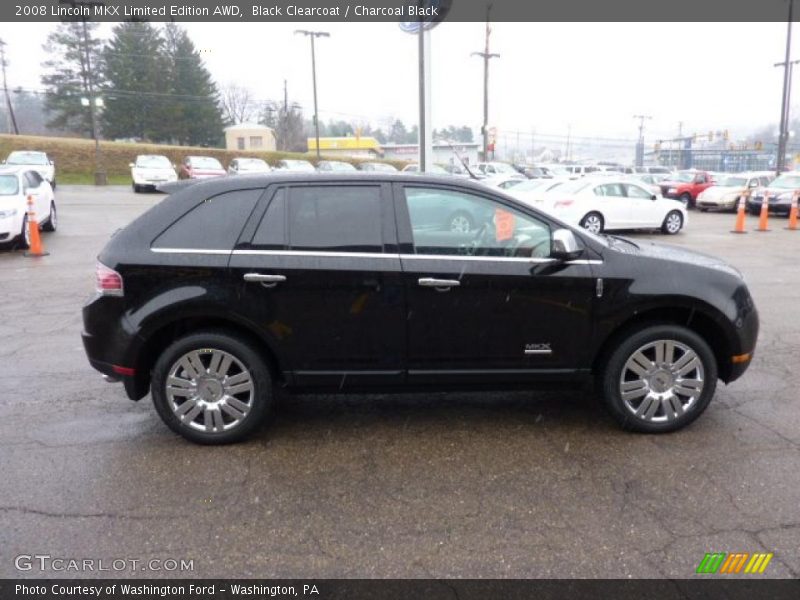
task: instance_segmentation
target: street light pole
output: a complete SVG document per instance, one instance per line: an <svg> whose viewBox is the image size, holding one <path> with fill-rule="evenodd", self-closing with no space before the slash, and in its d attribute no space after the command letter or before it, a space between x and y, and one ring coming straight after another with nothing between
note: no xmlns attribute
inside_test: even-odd
<svg viewBox="0 0 800 600"><path fill-rule="evenodd" d="M490 20L490 15L492 4L488 4L487 9L485 36L485 45L484 52L474 52L470 55L482 57L484 61L484 74L483 123L482 127L483 141L483 161L488 160L488 133L489 110L488 106L489 72L489 62L491 58L499 58L501 55L489 52L491 31Z"/></svg>
<svg viewBox="0 0 800 600"><path fill-rule="evenodd" d="M794 0L788 0L788 11L787 34L785 54L785 60L782 65L784 68L784 74L781 115L778 144L778 154L776 162L776 175L780 175L784 167L787 137L786 134L788 127L787 121L788 107L789 80L791 67L790 63L791 37L793 21L793 4Z"/></svg>
<svg viewBox="0 0 800 600"><path fill-rule="evenodd" d="M637 167L643 167L644 151L644 136L643 138L644 124L644 120L651 120L653 116L647 115L634 115L633 119L639 119L639 135L636 150L635 162Z"/></svg>
<svg viewBox="0 0 800 600"><path fill-rule="evenodd" d="M98 98L94 95L93 77L86 19L83 19L82 25L86 81L90 114L92 134L95 144L95 185L106 185L107 181L106 173L102 165L102 155L99 143L99 128L97 116Z"/></svg>
<svg viewBox="0 0 800 600"><path fill-rule="evenodd" d="M5 54L5 49L6 43L0 38L0 65L2 68L3 88L5 95L7 107L15 135L19 135L19 131L12 103L8 91L6 75L6 68L7 64Z"/></svg>
<svg viewBox="0 0 800 600"><path fill-rule="evenodd" d="M312 69L313 91L314 113L315 136L316 142L316 153L317 159L320 159L320 145L319 124L318 111L316 74L315 53L315 38L320 37L330 37L330 33L322 31L296 30L294 34L301 34L310 37L311 43Z"/></svg>
<svg viewBox="0 0 800 600"><path fill-rule="evenodd" d="M779 133L779 141L783 137L783 149L780 156L784 156L788 150L790 111L791 90L792 86L793 70L794 65L800 63L800 59L788 62L788 76L785 81L784 90L785 96L782 110L781 125ZM775 63L773 67L786 67L786 63L782 62L780 63Z"/></svg>

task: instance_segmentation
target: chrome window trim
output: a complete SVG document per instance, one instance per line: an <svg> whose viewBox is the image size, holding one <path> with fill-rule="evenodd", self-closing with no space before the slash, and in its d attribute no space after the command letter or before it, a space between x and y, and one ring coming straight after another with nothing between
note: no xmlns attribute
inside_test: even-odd
<svg viewBox="0 0 800 600"><path fill-rule="evenodd" d="M499 257L489 256L443 255L354 252L314 251L282 250L233 250L174 248L151 248L151 252L173 254L205 254L220 255L224 254L305 257L336 258L359 258L382 259L423 260L464 261L491 262L521 262L533 264L549 264L557 261L552 258ZM564 264L575 265L596 265L603 264L603 260L585 259L566 260Z"/></svg>

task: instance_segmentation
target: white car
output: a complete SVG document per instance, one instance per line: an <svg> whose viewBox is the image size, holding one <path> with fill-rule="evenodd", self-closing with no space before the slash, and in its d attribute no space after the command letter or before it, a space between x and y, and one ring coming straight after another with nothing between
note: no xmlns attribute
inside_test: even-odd
<svg viewBox="0 0 800 600"><path fill-rule="evenodd" d="M540 208L544 207L545 200L547 197L547 193L569 182L569 179L532 179L520 183L507 190L508 194L529 205Z"/></svg>
<svg viewBox="0 0 800 600"><path fill-rule="evenodd" d="M147 189L154 190L162 183L177 181L178 177L173 165L167 157L162 155L138 155L134 163L130 163L132 182L132 188L135 193L141 192Z"/></svg>
<svg viewBox="0 0 800 600"><path fill-rule="evenodd" d="M599 233L610 230L631 229L649 229L660 228L663 233L673 235L679 233L687 222L687 211L683 203L653 193L643 185L626 179L611 179L604 177L575 180L558 187L547 194L544 209L566 222L579 226L593 233Z"/></svg>
<svg viewBox="0 0 800 600"><path fill-rule="evenodd" d="M276 168L279 170L297 172L316 172L314 165L308 161L300 159L301 160L291 159L283 159L278 162Z"/></svg>
<svg viewBox="0 0 800 600"><path fill-rule="evenodd" d="M27 198L31 196L39 228L45 231L55 231L57 226L56 206L52 187L38 172L27 167L8 167L0 167L0 244L7 244L19 240L24 248L28 248L30 241L27 213L28 209Z"/></svg>
<svg viewBox="0 0 800 600"><path fill-rule="evenodd" d="M502 189L507 191L531 180L516 178L518 177L498 176L491 177L487 177L479 181L483 184L488 186Z"/></svg>
<svg viewBox="0 0 800 600"><path fill-rule="evenodd" d="M426 174L443 175L449 175L450 173L440 166L433 163L426 172ZM420 173L419 164L413 163L405 166L400 172L407 173L412 173L416 174Z"/></svg>
<svg viewBox="0 0 800 600"><path fill-rule="evenodd" d="M507 163L499 162L493 161L495 162L480 162L476 164L476 170L487 178L492 178L502 176L510 178L523 179L521 180L527 179L524 175L518 172L514 167Z"/></svg>
<svg viewBox="0 0 800 600"><path fill-rule="evenodd" d="M773 172L755 172L751 173L730 174L719 178L717 184L707 188L698 195L696 201L696 206L702 211L710 209L735 209L739 198L749 190L768 186L775 177Z"/></svg>
<svg viewBox="0 0 800 600"><path fill-rule="evenodd" d="M268 173L272 171L272 170L268 163L262 159L245 157L246 158L234 158L230 163L227 171L229 175L238 175L253 174Z"/></svg>
<svg viewBox="0 0 800 600"><path fill-rule="evenodd" d="M12 166L24 166L34 170L44 179L49 182L54 191L56 187L55 165L45 152L37 151L23 151L12 151L3 163Z"/></svg>

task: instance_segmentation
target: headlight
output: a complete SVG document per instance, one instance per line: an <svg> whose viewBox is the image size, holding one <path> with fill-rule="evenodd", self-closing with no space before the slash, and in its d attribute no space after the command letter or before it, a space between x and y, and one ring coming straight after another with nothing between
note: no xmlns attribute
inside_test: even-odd
<svg viewBox="0 0 800 600"><path fill-rule="evenodd" d="M671 194L677 193L677 188L669 188L668 191L668 193L673 193Z"/></svg>
<svg viewBox="0 0 800 600"><path fill-rule="evenodd" d="M777 199L782 201L786 200L790 200L793 194L792 192L784 192L786 193L779 194L777 198Z"/></svg>
<svg viewBox="0 0 800 600"><path fill-rule="evenodd" d="M15 216L18 213L17 209L7 209L5 210L0 210L0 218L7 218Z"/></svg>

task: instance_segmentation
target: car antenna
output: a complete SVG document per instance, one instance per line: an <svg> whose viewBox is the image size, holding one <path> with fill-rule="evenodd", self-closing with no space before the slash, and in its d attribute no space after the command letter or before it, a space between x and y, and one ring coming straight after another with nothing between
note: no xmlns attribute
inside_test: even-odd
<svg viewBox="0 0 800 600"><path fill-rule="evenodd" d="M450 140L446 140L446 142L469 175L472 179L477 180L479 179L470 169L466 161L459 153L455 147Z"/></svg>

